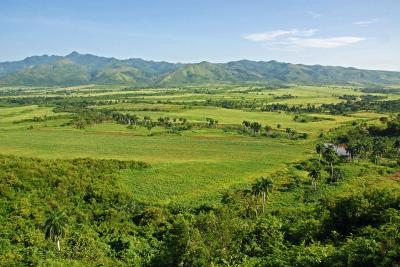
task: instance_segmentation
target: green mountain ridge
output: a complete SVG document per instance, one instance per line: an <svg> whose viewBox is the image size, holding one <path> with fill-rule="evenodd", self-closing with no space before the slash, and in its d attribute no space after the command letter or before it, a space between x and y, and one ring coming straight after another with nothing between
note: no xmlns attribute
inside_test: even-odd
<svg viewBox="0 0 400 267"><path fill-rule="evenodd" d="M93 84L116 84L162 86L173 86L189 84L228 83L271 83L286 84L290 83L311 85L316 84L370 85L400 85L400 72L373 70L366 70L333 66L308 65L285 63L274 61L256 61L244 60L221 63L202 62L198 63L176 63L149 61L138 58L121 60L114 58L101 57L89 54L80 54L76 51L64 56L50 56L46 55L29 57L20 61L0 63L0 85L47 86L63 86Z"/></svg>

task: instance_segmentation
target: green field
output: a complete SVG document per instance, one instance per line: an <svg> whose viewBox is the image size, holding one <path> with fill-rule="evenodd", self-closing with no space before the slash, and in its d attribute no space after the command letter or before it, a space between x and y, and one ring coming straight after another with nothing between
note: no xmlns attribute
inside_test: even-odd
<svg viewBox="0 0 400 267"><path fill-rule="evenodd" d="M398 94L374 93L363 93L360 88L337 86L286 86L275 88L229 84L172 88L135 88L93 85L62 88L0 88L0 191L2 207L0 213L0 262L7 266L344 266L391 266L398 261L399 198L400 122ZM334 147L323 145L329 142L353 152L351 157L340 157ZM48 235L49 227L57 227L59 222L66 230L55 239Z"/></svg>
<svg viewBox="0 0 400 267"><path fill-rule="evenodd" d="M74 129L66 129L58 127L41 127L32 130L20 129L0 129L0 149L3 154L48 158L78 158L82 157L101 158L112 158L126 160L138 160L151 163L152 167L144 171L129 171L122 174L122 182L131 187L137 198L144 201L155 200L163 202L171 200L178 200L182 201L216 197L216 192L221 192L232 186L252 180L261 175L273 172L287 163L303 158L307 150L310 146L309 142L297 143L290 141L283 142L272 139L243 137L220 133L214 130L193 132L188 133L183 136L168 135L148 136L141 132L146 130L129 131L119 125L102 125L82 131Z"/></svg>
<svg viewBox="0 0 400 267"><path fill-rule="evenodd" d="M145 127L137 127L130 129L123 125L110 122L92 125L80 130L64 124L71 119L63 117L69 113L55 113L50 105L25 105L5 106L0 108L0 154L6 154L44 158L80 158L84 157L108 159L135 160L151 163L151 167L145 170L127 170L120 174L120 184L129 187L137 200L161 204L174 203L208 202L219 197L219 193L255 180L258 176L270 174L285 168L286 164L306 158L313 149L316 139L321 132L326 132L345 123L360 119L374 120L384 115L370 112L361 112L348 115L309 114L309 116L324 118L324 120L304 123L293 120L294 115L286 112L263 112L259 110L235 109L199 105L191 106L187 101L197 101L205 103L207 99L220 99L261 101L269 103L306 104L340 103L339 95L362 95L352 88L336 87L295 87L257 92L247 92L248 87L207 88L210 93L193 92L193 88L173 89L163 88L159 89L131 90L120 88L112 88L103 93L103 87L88 86L55 89L41 88L23 88L29 97L47 97L62 96L66 99L89 99L115 101L106 105L98 104L94 109L103 110L115 110L120 112L152 117L155 121L159 117L183 117L192 123L203 122L208 118L218 119L218 128L198 128L174 134L167 133L165 129L157 127L152 130L152 136ZM284 129L288 127L309 134L309 138L305 140L289 140L282 138L269 138L257 136L244 136L232 131L222 131L225 126L240 126L243 120L256 121L264 125L270 125L277 131L284 133ZM28 120L37 117L59 116L50 120L36 121ZM295 98L277 101L273 96L293 95ZM16 93L15 96L4 96L18 98L23 96ZM277 129L277 124L281 124L281 129Z"/></svg>

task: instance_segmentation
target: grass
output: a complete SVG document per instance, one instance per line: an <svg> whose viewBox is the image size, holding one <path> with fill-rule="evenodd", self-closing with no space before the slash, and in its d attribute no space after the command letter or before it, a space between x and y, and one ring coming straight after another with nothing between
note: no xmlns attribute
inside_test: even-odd
<svg viewBox="0 0 400 267"><path fill-rule="evenodd" d="M327 131L349 121L360 119L375 120L383 115L363 112L347 116L338 116L313 114L309 116L320 116L332 119L315 122L300 123L293 120L294 115L281 112L271 112L249 111L211 107L178 105L173 102L198 100L204 102L208 99L217 99L251 100L273 102L275 96L290 94L297 98L280 100L279 103L296 104L315 104L339 102L338 95L349 94L363 94L350 88L338 87L296 87L258 92L245 92L249 87L212 87L208 88L213 94L193 93L193 88L179 89L163 88L125 91L120 88L112 88L93 86L82 87L56 88L54 92L47 88L24 89L38 97L42 95L63 95L68 90L68 97L108 96L108 100L128 93L127 99L139 98L146 101L171 100L170 104L150 103L120 103L96 107L117 110L142 116L148 115L156 120L159 116L184 117L191 121L205 122L207 117L217 119L221 128L225 125L241 125L243 120L256 121L264 125L287 127L310 134L310 139L302 141L243 136L233 132L225 133L219 129L197 129L176 134L169 134L162 128L152 129L154 136L149 136L149 131L144 128L128 129L124 126L113 123L103 123L80 130L68 126L60 127L69 119L58 119L41 122L28 122L16 123L27 119L61 114L53 112L51 107L42 107L33 105L10 107L0 107L0 153L43 158L82 158L82 157L144 161L150 163L151 167L145 170L126 170L120 174L120 185L130 188L137 200L159 204L180 203L202 203L216 200L220 193L230 188L241 186L263 175L269 175L285 168L286 164L303 159L311 155L316 138L321 131ZM97 89L111 89L107 92L96 92Z"/></svg>
<svg viewBox="0 0 400 267"><path fill-rule="evenodd" d="M22 120L26 119L30 119L34 117L38 117L45 116L55 115L55 114L50 107L41 107L34 105L30 106L23 106L15 107L1 108L0 119L0 123L8 123Z"/></svg>
<svg viewBox="0 0 400 267"><path fill-rule="evenodd" d="M217 197L219 192L236 185L253 180L259 176L273 172L282 167L287 163L304 158L305 153L310 146L310 142L299 143L292 141L278 142L274 139L216 135L210 136L203 133L192 133L187 136L164 135L160 136L147 136L133 135L126 131L106 131L90 129L82 131L78 130L55 128L41 128L30 130L0 130L0 152L6 154L14 154L23 156L47 158L78 158L82 157L101 158L113 158L125 160L138 160L151 163L152 167L144 171L128 171L121 174L121 182L131 188L136 198L142 201L155 201L159 203L201 201L208 201Z"/></svg>
<svg viewBox="0 0 400 267"><path fill-rule="evenodd" d="M134 105L128 103L125 108L123 104L119 104L119 106L123 112L134 114L141 116L149 115L155 120L159 117L169 116L170 117L183 117L192 121L205 122L208 117L218 120L219 124L232 124L241 125L243 120L256 121L264 125L270 125L275 128L280 124L282 129L289 127L295 129L300 132L305 132L315 137L319 132L328 130L338 126L339 124L359 119L372 119L380 117L381 114L363 112L359 114L355 114L351 116L340 116L313 114L308 114L311 116L321 116L332 120L326 120L306 123L294 121L293 119L294 115L283 112L271 112L249 111L211 107L195 107L188 109L181 109L166 107L166 110L160 111L126 111L129 110L135 110ZM147 106L150 107L151 103Z"/></svg>
<svg viewBox="0 0 400 267"><path fill-rule="evenodd" d="M303 158L308 146L302 145L278 143L271 140L265 141L254 140L250 138L239 140L223 140L219 138L207 138L207 140L196 141L191 139L187 150L179 149L180 153L186 160L182 162L182 157L177 161L170 161L154 165L154 167L141 172L133 171L125 175L124 183L130 187L139 200L146 201L150 200L162 203L177 202L189 202L193 201L200 202L212 200L220 193L238 185L252 181L262 175L267 175L283 167L288 163ZM174 152L166 155L170 159ZM193 146L197 146L193 154Z"/></svg>

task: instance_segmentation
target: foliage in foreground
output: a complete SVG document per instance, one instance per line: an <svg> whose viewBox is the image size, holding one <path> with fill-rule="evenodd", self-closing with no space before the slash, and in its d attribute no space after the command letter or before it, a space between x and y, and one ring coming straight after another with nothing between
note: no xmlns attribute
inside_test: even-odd
<svg viewBox="0 0 400 267"><path fill-rule="evenodd" d="M260 266L392 266L400 261L400 193L395 190L372 188L338 196L328 189L339 185L328 185L317 191L311 190L308 181L281 189L269 179L260 179L248 194L244 191L226 194L219 205L186 208L177 206L163 207L149 206L134 202L131 193L118 185L118 171L127 168L142 169L150 166L139 162L126 162L111 160L96 160L82 159L57 161L1 156L0 161L0 221L0 262L6 266L20 265L33 266L55 265L64 266L72 264L84 266ZM298 199L284 206L274 206L269 197L272 191L276 194L296 195Z"/></svg>

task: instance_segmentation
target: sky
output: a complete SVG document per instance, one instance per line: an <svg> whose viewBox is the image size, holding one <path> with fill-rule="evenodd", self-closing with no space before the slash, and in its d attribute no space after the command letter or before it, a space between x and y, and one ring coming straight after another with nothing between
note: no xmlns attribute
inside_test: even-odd
<svg viewBox="0 0 400 267"><path fill-rule="evenodd" d="M0 0L0 61L9 61L20 60L28 56L47 54L65 55L73 51L123 59L128 58L141 58L149 60L176 62L225 62L243 59L262 61L274 60L293 63L350 66L368 69L400 70L400 0L266 0L138 0L64 0Z"/></svg>

